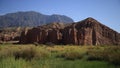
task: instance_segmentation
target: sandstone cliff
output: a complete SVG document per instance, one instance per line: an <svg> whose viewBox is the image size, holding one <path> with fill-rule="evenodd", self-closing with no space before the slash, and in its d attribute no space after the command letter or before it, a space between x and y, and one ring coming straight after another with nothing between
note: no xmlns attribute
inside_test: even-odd
<svg viewBox="0 0 120 68"><path fill-rule="evenodd" d="M120 44L120 34L117 32L106 26L102 24L96 20L92 18L88 18L79 22L68 24L58 23L54 23L50 24L37 27L27 30L23 31L21 34L20 39L20 43L32 43L36 42L42 44L44 44L50 42L56 44L68 44L85 45L116 45Z"/></svg>

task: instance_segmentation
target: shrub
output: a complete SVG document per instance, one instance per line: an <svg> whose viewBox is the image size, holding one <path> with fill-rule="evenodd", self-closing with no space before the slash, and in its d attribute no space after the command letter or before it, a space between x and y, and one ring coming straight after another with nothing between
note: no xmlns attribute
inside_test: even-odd
<svg viewBox="0 0 120 68"><path fill-rule="evenodd" d="M66 52L61 55L66 59L71 60L80 59L84 56L83 55L76 51L77 52L74 51L70 51L72 52Z"/></svg>
<svg viewBox="0 0 120 68"><path fill-rule="evenodd" d="M88 54L88 60L103 60L103 55L101 51L89 51Z"/></svg>
<svg viewBox="0 0 120 68"><path fill-rule="evenodd" d="M51 42L47 42L46 44L45 42L45 45L52 46L56 45L55 44Z"/></svg>
<svg viewBox="0 0 120 68"><path fill-rule="evenodd" d="M51 54L50 52L41 47L40 47L36 48L35 52L36 50L34 57L34 59L40 59L49 58Z"/></svg>
<svg viewBox="0 0 120 68"><path fill-rule="evenodd" d="M15 59L24 58L22 59L30 60L34 57L35 53L35 51L34 47L25 47L27 48L22 48L21 51L17 51L14 53Z"/></svg>
<svg viewBox="0 0 120 68"><path fill-rule="evenodd" d="M112 46L108 47L104 47L104 49L94 49L96 48L89 50L88 51L88 60L102 60L107 61L116 65L120 65L120 47L115 46Z"/></svg>
<svg viewBox="0 0 120 68"><path fill-rule="evenodd" d="M44 58L49 57L49 52L44 50L43 49L38 47L33 46L31 47L27 47L23 49L19 52L15 54L15 57L18 58L22 58L27 60L36 59L40 59Z"/></svg>
<svg viewBox="0 0 120 68"><path fill-rule="evenodd" d="M50 53L51 52L45 51L42 47L28 46L16 46L12 47L11 45L10 47L6 46L8 47L3 47L0 51L0 58L6 58L11 57L15 57L15 59L20 59L21 58L27 60L36 59L40 59L44 58L49 57Z"/></svg>
<svg viewBox="0 0 120 68"><path fill-rule="evenodd" d="M19 49L16 48L11 46L6 46L8 47L5 46L1 48L0 53L0 59L9 57L13 57L15 52L17 52Z"/></svg>
<svg viewBox="0 0 120 68"><path fill-rule="evenodd" d="M80 59L85 55L86 51L85 52L82 48L82 50L78 48L71 48L73 47L69 48L66 49L58 55L58 57L62 57L68 60L71 60Z"/></svg>
<svg viewBox="0 0 120 68"><path fill-rule="evenodd" d="M39 45L39 43L35 42L34 41L34 45L37 46Z"/></svg>
<svg viewBox="0 0 120 68"><path fill-rule="evenodd" d="M110 46L112 47L105 48L106 60L116 65L120 65L120 47L118 46Z"/></svg>

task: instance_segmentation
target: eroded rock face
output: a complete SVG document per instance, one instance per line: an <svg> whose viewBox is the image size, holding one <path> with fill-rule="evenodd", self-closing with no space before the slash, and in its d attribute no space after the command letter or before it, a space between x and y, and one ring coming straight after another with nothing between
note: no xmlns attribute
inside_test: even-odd
<svg viewBox="0 0 120 68"><path fill-rule="evenodd" d="M21 34L20 44L21 43L32 43L36 42L39 43L44 44L48 42L50 42L56 44L67 44L84 45L111 45L120 44L120 34L117 32L102 24L95 20L96 19L90 18L88 18L79 22L70 24L68 26L68 24L66 25L62 23L63 24L59 23L54 23L46 25L41 26L31 29L27 31L23 31Z"/></svg>
<svg viewBox="0 0 120 68"><path fill-rule="evenodd" d="M41 26L31 29L27 31L23 31L21 34L20 44L21 43L33 43L38 42L36 43L44 44L50 42L56 44L60 43L62 39L62 35L60 31L60 30L64 28L64 25L61 23L52 23L52 24ZM25 33L26 32L28 33Z"/></svg>
<svg viewBox="0 0 120 68"><path fill-rule="evenodd" d="M59 29L52 29L54 30L49 30L48 33L48 42L51 42L56 44L60 43L61 39L62 39L62 35Z"/></svg>
<svg viewBox="0 0 120 68"><path fill-rule="evenodd" d="M66 44L78 44L77 39L77 29L75 27L76 24L74 23L69 26L65 27L62 33L63 35L63 43Z"/></svg>
<svg viewBox="0 0 120 68"><path fill-rule="evenodd" d="M14 28L10 27L12 28L4 28L0 30L0 43L12 41L19 41L20 33L22 32L22 28L18 27L16 28L12 27Z"/></svg>

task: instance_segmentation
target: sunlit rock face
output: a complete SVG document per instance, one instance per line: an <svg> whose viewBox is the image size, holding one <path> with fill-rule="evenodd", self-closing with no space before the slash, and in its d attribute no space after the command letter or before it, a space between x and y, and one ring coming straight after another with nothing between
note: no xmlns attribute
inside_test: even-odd
<svg viewBox="0 0 120 68"><path fill-rule="evenodd" d="M59 23L53 23L37 27L27 30L22 32L20 38L20 43L32 43L36 42L42 44L44 44L50 42L56 44L67 44L84 45L116 45L120 44L120 34L117 32L106 26L102 24L96 20L90 17L86 19L79 22L67 24Z"/></svg>

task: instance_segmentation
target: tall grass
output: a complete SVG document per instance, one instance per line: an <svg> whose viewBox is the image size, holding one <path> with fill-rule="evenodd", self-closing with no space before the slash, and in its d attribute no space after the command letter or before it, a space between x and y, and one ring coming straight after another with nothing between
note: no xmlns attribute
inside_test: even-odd
<svg viewBox="0 0 120 68"><path fill-rule="evenodd" d="M37 47L30 45L28 46L3 46L0 51L0 59L5 58L11 57L15 57L15 59L17 59L21 58L27 60L36 59L40 59L45 58L50 56L50 55L49 51L42 49L42 47Z"/></svg>
<svg viewBox="0 0 120 68"><path fill-rule="evenodd" d="M118 65L117 67L119 68L120 58L120 47L114 46L82 46L68 46L70 45L64 46L46 46L44 45L40 46L35 46L31 44L32 45L28 44L30 45L4 45L6 46L2 45L0 47L0 68L116 68L115 64L116 65Z"/></svg>
<svg viewBox="0 0 120 68"><path fill-rule="evenodd" d="M81 59L86 53L87 51L85 48L76 46L66 46L63 51L59 52L58 57L61 57L66 59L69 60Z"/></svg>
<svg viewBox="0 0 120 68"><path fill-rule="evenodd" d="M0 68L32 68L28 63L28 62L22 59L16 60L14 59L16 58L10 57L9 58L3 59L0 61Z"/></svg>

